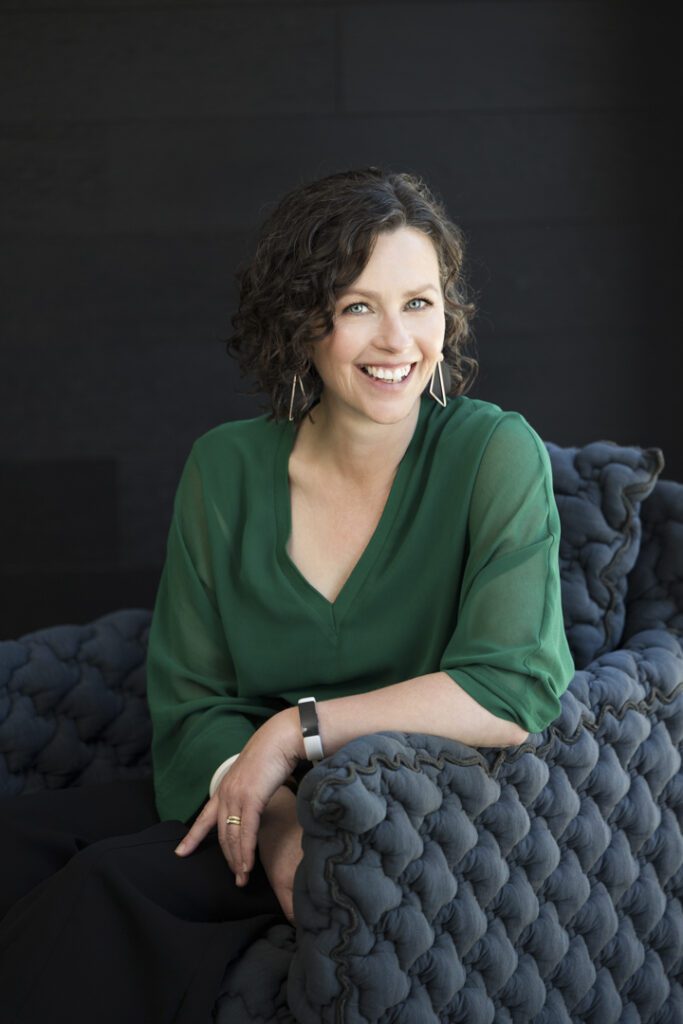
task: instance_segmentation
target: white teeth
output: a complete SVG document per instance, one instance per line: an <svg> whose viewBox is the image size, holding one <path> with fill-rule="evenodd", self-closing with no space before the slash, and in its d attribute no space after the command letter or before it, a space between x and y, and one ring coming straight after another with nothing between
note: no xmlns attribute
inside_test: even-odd
<svg viewBox="0 0 683 1024"><path fill-rule="evenodd" d="M366 365L363 368L369 375L380 379L393 381L395 382L403 380L408 374L411 368L411 363L402 367L388 368Z"/></svg>

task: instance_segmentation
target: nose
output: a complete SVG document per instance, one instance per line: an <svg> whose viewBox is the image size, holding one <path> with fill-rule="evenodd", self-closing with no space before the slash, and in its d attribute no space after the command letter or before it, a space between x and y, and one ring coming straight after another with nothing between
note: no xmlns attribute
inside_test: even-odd
<svg viewBox="0 0 683 1024"><path fill-rule="evenodd" d="M395 316L388 314L383 319L381 329L377 341L377 346L382 349L393 352L402 352L413 346L413 339L399 315Z"/></svg>

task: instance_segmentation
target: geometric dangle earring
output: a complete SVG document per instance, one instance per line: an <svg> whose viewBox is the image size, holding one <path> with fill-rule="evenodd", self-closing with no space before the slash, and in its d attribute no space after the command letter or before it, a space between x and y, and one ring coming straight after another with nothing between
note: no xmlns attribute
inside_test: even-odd
<svg viewBox="0 0 683 1024"><path fill-rule="evenodd" d="M304 405L307 399L307 397L303 385L301 377L294 373L292 384L288 418L290 422L294 420L293 413L293 406L297 380L298 380L303 397Z"/></svg>
<svg viewBox="0 0 683 1024"><path fill-rule="evenodd" d="M447 402L441 366L441 362L444 357L442 352L439 362L436 365L433 372L430 384L429 391L430 396L442 406L445 407ZM437 368L440 385L440 396L435 393L435 381Z"/></svg>

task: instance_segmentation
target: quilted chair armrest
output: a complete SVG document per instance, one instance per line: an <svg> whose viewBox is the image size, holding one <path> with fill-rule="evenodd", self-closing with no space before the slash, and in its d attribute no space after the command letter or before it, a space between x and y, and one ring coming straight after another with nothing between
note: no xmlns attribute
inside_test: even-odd
<svg viewBox="0 0 683 1024"><path fill-rule="evenodd" d="M0 797L32 792L40 789L89 784L142 777L151 774L150 752L151 726L145 693L145 655L151 612L145 609L122 609L84 625L66 624L40 630L17 639L0 642Z"/></svg>
<svg viewBox="0 0 683 1024"><path fill-rule="evenodd" d="M635 1006L637 1021L683 1020L683 840L683 779L679 746L683 735L683 650L676 636L655 629L633 637L626 649L603 655L575 676L562 700L562 714L551 727L515 748L473 748L442 737L393 731L359 737L313 768L300 783L298 804L304 854L295 877L294 905L298 936L286 986L289 1009L300 1024L336 1024L536 1021L557 1024L599 1016L601 1024L625 1020Z"/></svg>

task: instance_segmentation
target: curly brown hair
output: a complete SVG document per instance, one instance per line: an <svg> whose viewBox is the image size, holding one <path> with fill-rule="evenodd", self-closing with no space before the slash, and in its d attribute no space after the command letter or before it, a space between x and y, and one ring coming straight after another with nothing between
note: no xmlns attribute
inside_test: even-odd
<svg viewBox="0 0 683 1024"><path fill-rule="evenodd" d="M338 296L360 276L370 257L377 235L404 227L417 228L431 238L437 250L446 324L443 367L446 392L453 396L466 393L474 382L479 368L477 359L464 350L473 337L469 324L476 307L468 299L462 273L465 243L461 229L449 220L444 206L419 176L408 173L391 173L373 166L336 173L298 187L286 194L263 223L251 261L236 274L239 285L239 308L230 320L234 331L224 342L227 352L238 361L241 372L255 380L254 392L265 392L270 398L270 420L288 418L294 373L300 375L306 396L304 403L298 390L292 417L298 422L318 400L324 385L310 358L311 347L334 329L333 315Z"/></svg>

